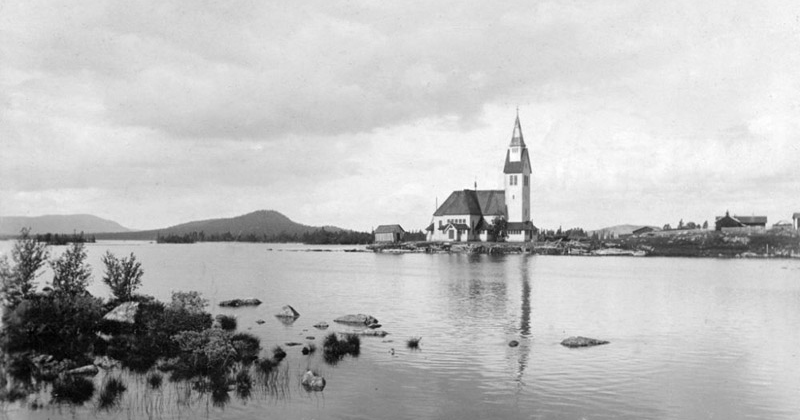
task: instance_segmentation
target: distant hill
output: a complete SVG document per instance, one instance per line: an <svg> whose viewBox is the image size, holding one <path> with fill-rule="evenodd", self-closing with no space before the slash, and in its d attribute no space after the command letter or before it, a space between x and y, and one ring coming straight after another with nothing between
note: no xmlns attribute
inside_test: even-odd
<svg viewBox="0 0 800 420"><path fill-rule="evenodd" d="M271 237L283 233L290 235L300 235L318 230L321 228L297 223L275 210L261 210L230 218L222 218L194 221L160 229L144 231L97 235L97 239L153 240L160 236L192 234L194 232L202 232L206 235L221 235L230 232L233 236L250 235ZM331 232L340 231L343 229L330 226L324 226L326 230Z"/></svg>
<svg viewBox="0 0 800 420"><path fill-rule="evenodd" d="M647 226L648 225L638 225L625 224L621 225L618 225L595 230L587 232L590 236L596 233L600 237L612 236L627 235L631 234L634 230Z"/></svg>
<svg viewBox="0 0 800 420"><path fill-rule="evenodd" d="M0 235L18 235L21 229L27 227L31 228L31 233L36 234L52 233L67 234L83 232L87 234L92 234L104 232L130 232L131 230L113 221L86 214L79 214L75 215L48 215L33 217L16 216L0 217Z"/></svg>

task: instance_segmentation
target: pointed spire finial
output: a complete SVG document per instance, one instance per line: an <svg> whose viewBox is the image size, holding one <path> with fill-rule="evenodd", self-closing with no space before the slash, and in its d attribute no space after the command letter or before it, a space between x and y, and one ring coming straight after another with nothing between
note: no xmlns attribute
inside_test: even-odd
<svg viewBox="0 0 800 420"><path fill-rule="evenodd" d="M511 146L522 147L526 147L524 142L519 115L519 109L517 106L517 113L513 132L512 137Z"/></svg>

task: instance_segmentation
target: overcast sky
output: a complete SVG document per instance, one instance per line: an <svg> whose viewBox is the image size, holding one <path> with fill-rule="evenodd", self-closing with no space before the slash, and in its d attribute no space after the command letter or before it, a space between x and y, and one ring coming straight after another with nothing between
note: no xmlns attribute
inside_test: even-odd
<svg viewBox="0 0 800 420"><path fill-rule="evenodd" d="M701 222L726 212L769 216L770 225L800 210L800 1L674 1L364 2L50 1L2 0L0 4L0 215L94 214L136 229L157 228L197 219L234 216L260 209L274 209L301 223L367 230L384 223L401 223L406 230L426 227L438 199L440 203L455 189L502 189L502 168L517 106L532 160L532 218L537 227L598 227L625 223L661 225L679 220Z"/></svg>

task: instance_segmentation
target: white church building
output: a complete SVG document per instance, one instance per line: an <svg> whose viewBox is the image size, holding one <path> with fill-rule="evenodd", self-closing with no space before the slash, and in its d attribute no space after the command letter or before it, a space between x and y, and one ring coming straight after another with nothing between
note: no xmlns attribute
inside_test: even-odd
<svg viewBox="0 0 800 420"><path fill-rule="evenodd" d="M450 195L434 213L432 222L427 229L427 238L431 241L463 242L472 241L494 241L492 223L498 218L505 220L507 225L507 242L521 242L530 241L537 230L531 221L530 210L531 197L530 186L531 167L528 150L524 141L519 116L517 115L511 141L506 153L504 168L504 190L465 190L453 191Z"/></svg>

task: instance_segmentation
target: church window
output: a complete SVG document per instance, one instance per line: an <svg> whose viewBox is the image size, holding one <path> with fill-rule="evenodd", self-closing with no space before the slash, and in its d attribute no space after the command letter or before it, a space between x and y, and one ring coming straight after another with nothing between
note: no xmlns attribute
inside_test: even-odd
<svg viewBox="0 0 800 420"><path fill-rule="evenodd" d="M524 186L528 186L529 184L529 177L528 175L524 175L523 178Z"/></svg>
<svg viewBox="0 0 800 420"><path fill-rule="evenodd" d="M449 230L449 239L454 239L454 230L450 229L452 230Z"/></svg>

